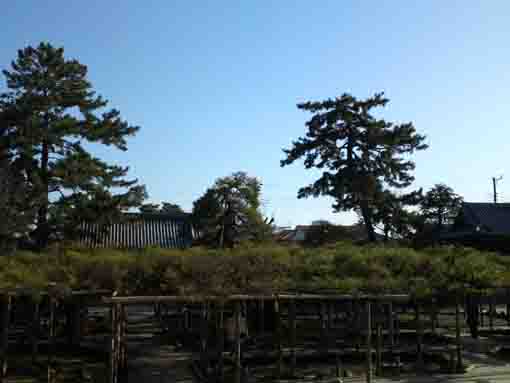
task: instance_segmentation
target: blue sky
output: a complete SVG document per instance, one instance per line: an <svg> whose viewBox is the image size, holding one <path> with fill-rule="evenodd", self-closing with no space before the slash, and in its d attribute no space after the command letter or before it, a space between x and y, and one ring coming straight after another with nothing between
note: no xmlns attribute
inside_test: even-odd
<svg viewBox="0 0 510 383"><path fill-rule="evenodd" d="M130 174L146 184L152 201L172 201L190 210L193 203L216 178L241 169L261 178L264 184L264 213L274 216L280 225L306 224L318 218L346 224L354 219L351 213L332 213L329 199L296 200L297 189L318 175L312 171L306 171L301 164L280 168L281 150L305 132L304 123L309 116L296 109L296 103L306 100L319 100L349 92L358 97L365 97L382 90L391 101L382 113L385 118L399 122L413 121L418 131L428 136L429 149L415 156L417 166L415 186L427 188L444 181L468 201L491 201L491 176L501 174L507 176L499 185L502 200L510 200L510 172L506 173L510 144L510 123L507 117L510 83L510 29L508 22L510 3L506 1L349 2L345 1L209 1L53 1L49 2L16 0L4 5L0 19L0 68L7 68L19 48L44 41L64 47L67 55L87 65L94 88L131 123L142 126L140 133L129 141L129 152L98 151L102 157L131 167Z"/></svg>

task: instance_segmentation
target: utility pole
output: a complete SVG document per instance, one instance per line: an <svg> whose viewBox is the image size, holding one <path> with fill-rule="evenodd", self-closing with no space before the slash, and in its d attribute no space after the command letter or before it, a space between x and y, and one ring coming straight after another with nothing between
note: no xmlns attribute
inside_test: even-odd
<svg viewBox="0 0 510 383"><path fill-rule="evenodd" d="M498 176L500 177L492 177L493 189L493 198L495 205L497 202L497 181L498 183L501 179L502 181L503 176Z"/></svg>

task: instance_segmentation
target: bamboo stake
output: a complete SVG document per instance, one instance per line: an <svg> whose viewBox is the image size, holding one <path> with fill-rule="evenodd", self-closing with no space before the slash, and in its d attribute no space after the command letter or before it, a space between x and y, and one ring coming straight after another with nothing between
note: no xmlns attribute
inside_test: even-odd
<svg viewBox="0 0 510 383"><path fill-rule="evenodd" d="M371 302L367 300L366 305L366 318L367 322L366 345L366 383L372 383L372 344L371 337L372 333L371 320Z"/></svg>
<svg viewBox="0 0 510 383"><path fill-rule="evenodd" d="M8 337L12 304L12 297L9 295L5 295L1 297L1 309L0 328L1 332L0 345L0 382L3 383L7 374L8 362Z"/></svg>

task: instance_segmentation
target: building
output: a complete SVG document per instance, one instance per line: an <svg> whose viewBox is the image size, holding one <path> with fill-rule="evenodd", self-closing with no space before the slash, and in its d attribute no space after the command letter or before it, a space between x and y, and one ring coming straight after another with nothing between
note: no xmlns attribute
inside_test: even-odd
<svg viewBox="0 0 510 383"><path fill-rule="evenodd" d="M363 242L368 240L365 227L361 224L345 225L334 225L329 223L325 224L302 225L298 225L293 229L285 228L275 233L274 238L277 242L295 244L319 245L320 244L342 241Z"/></svg>
<svg viewBox="0 0 510 383"><path fill-rule="evenodd" d="M510 250L510 203L478 203L464 202L462 207L454 223L449 231L440 235L440 241L444 243L451 243L491 250L502 250L506 251Z"/></svg>
<svg viewBox="0 0 510 383"><path fill-rule="evenodd" d="M190 215L188 214L181 214L171 215L160 213L126 213L120 221L106 226L95 223L90 223L86 222L81 225L80 236L80 243L87 247L96 248L109 248L140 249L148 247L154 247L178 249L183 249L191 246L195 235Z"/></svg>

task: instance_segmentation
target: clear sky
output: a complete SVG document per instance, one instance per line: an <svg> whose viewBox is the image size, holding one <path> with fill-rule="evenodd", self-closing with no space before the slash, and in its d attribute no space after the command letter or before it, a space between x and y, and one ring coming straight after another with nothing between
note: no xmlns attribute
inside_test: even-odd
<svg viewBox="0 0 510 383"><path fill-rule="evenodd" d="M216 178L241 169L261 178L264 184L264 213L274 216L280 225L306 224L318 218L340 223L352 222L353 214L331 212L331 201L325 198L296 200L297 189L318 175L305 170L301 164L280 168L281 150L305 132L304 123L309 116L297 110L296 103L307 100L319 100L349 92L361 98L383 90L391 101L382 114L387 119L400 122L413 121L418 131L428 136L429 149L415 156L417 165L415 186L427 188L441 181L451 186L468 201L491 201L491 176L501 174L506 177L499 185L502 200L510 200L510 170L507 165L510 152L510 123L508 119L510 80L510 1L478 1L225 1L34 1L15 0L3 5L0 20L0 68L7 68L19 48L44 41L64 47L67 55L87 65L94 88L111 102L129 122L142 127L140 133L130 141L128 153L100 151L102 157L129 166L131 175L147 185L151 201L173 201L189 211L193 203Z"/></svg>

